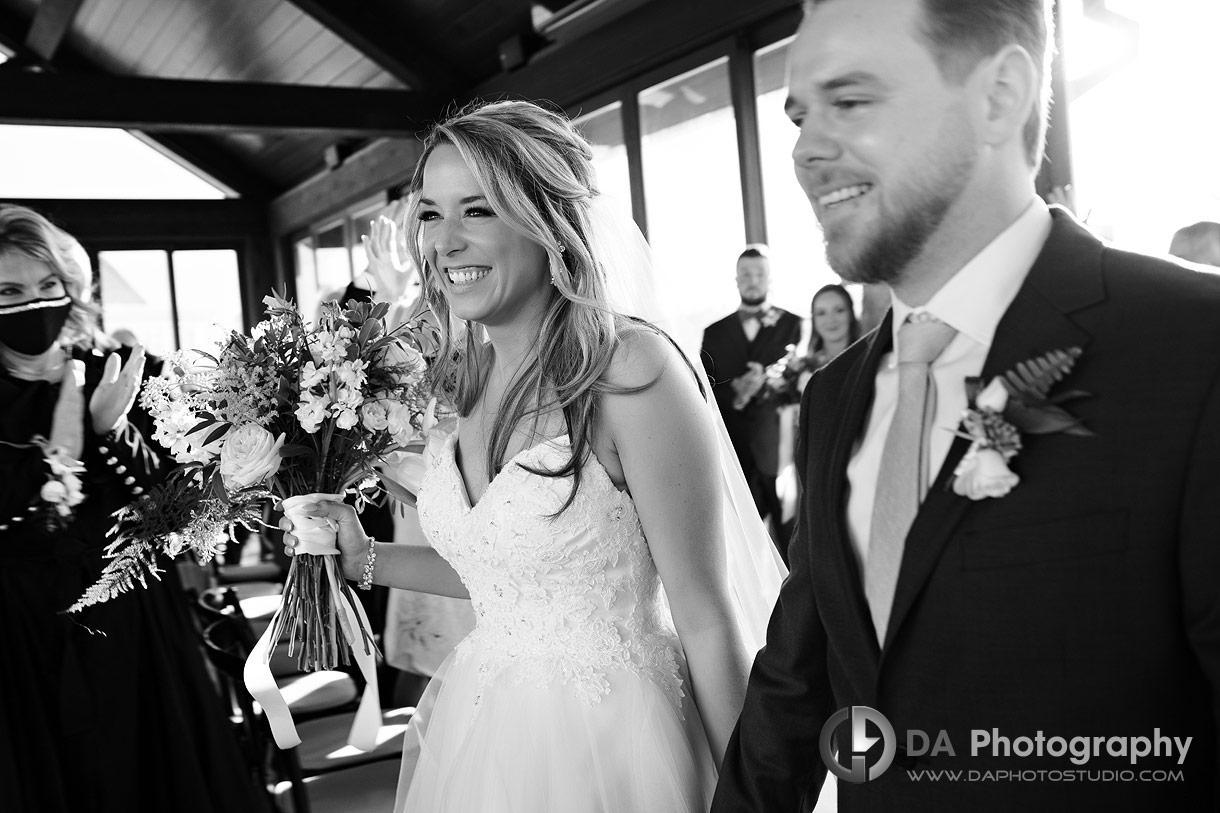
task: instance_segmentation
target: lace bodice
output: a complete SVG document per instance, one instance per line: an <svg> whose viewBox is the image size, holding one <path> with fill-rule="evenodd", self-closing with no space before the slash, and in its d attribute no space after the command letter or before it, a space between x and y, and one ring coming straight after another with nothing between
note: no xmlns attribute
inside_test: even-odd
<svg viewBox="0 0 1220 813"><path fill-rule="evenodd" d="M476 628L454 651L455 662L475 659L481 683L502 678L544 686L564 685L588 705L596 704L609 692L614 674L626 672L657 684L680 711L682 694L677 641L661 586L631 497L617 488L592 454L583 469L580 490L571 506L556 518L548 518L568 499L573 480L535 475L522 466L545 470L561 468L570 453L567 437L543 442L516 455L490 484L479 502L471 508L455 458L456 431L431 461L417 501L421 523L436 550L456 569L469 591L476 617Z"/></svg>

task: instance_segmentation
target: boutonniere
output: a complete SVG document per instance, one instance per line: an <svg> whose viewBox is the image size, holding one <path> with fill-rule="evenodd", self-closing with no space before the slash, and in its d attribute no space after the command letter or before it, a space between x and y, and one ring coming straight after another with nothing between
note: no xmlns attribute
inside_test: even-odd
<svg viewBox="0 0 1220 813"><path fill-rule="evenodd" d="M980 377L966 378L968 405L961 422L965 431L957 433L973 442L955 470L952 485L954 492L974 500L1003 497L1019 483L1020 478L1007 466L1022 448L1022 435L1062 433L1090 437L1093 433L1060 405L1065 402L1087 396L1086 392L1074 390L1050 396L1050 389L1070 372L1082 352L1081 348L1074 347L1063 350L1056 350L1017 365L1015 369L995 378L984 387Z"/></svg>
<svg viewBox="0 0 1220 813"><path fill-rule="evenodd" d="M772 307L767 307L760 316L760 323L761 327L766 328L774 327L778 323L780 316L780 312L778 308Z"/></svg>
<svg viewBox="0 0 1220 813"><path fill-rule="evenodd" d="M39 515L49 532L62 529L71 521L75 508L84 498L80 476L84 471L83 465L60 448L39 436L35 436L34 443L41 448L49 477L39 490L39 502L30 508Z"/></svg>

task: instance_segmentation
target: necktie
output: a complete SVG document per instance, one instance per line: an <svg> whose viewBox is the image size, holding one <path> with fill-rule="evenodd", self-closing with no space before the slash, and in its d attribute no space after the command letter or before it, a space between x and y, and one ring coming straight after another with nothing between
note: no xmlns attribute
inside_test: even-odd
<svg viewBox="0 0 1220 813"><path fill-rule="evenodd" d="M741 309L738 313L745 334L748 341L752 342L756 337L761 328L760 311Z"/></svg>
<svg viewBox="0 0 1220 813"><path fill-rule="evenodd" d="M898 331L897 346L899 380L896 410L884 444L873 512L869 544L865 565L864 587L879 642L884 643L906 536L928 487L930 473L927 457L927 435L935 410L935 387L929 367L957 333L953 328L923 312L911 314Z"/></svg>

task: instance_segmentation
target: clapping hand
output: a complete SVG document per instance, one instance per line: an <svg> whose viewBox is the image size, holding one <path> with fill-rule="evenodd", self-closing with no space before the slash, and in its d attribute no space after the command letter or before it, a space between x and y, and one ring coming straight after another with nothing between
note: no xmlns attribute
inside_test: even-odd
<svg viewBox="0 0 1220 813"><path fill-rule="evenodd" d="M399 199L379 211L372 221L370 235L361 237L368 260L368 273L373 279L377 292L382 300L393 303L401 299L418 276L417 271L408 254L404 221L407 211L406 203Z"/></svg>
<svg viewBox="0 0 1220 813"><path fill-rule="evenodd" d="M101 380L90 397L89 410L94 432L99 435L106 435L121 426L133 404L141 384L145 360L144 346L137 345L120 369L121 360L117 353L111 353L106 361Z"/></svg>
<svg viewBox="0 0 1220 813"><path fill-rule="evenodd" d="M766 382L766 371L760 363L752 361L748 363L747 372L733 379L731 383L735 396L733 402L734 409L741 410L747 405L762 388Z"/></svg>

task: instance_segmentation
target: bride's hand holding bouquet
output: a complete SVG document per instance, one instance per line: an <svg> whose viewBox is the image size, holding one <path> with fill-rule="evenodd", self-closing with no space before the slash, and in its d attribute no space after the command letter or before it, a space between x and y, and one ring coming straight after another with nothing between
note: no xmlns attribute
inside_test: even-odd
<svg viewBox="0 0 1220 813"><path fill-rule="evenodd" d="M427 382L425 357L437 350L436 328L422 315L393 330L386 325L387 303L326 303L316 326L305 322L294 303L276 295L266 297L267 317L249 336L233 332L214 354L194 350L169 357L167 377L150 381L140 399L157 426L154 438L171 451L179 465L166 480L117 514L109 563L101 577L71 609L105 601L158 574L157 557L191 551L204 563L225 543L234 524L259 525L267 499L276 499L290 517L323 499L338 501L352 495L357 508L386 496L412 503L410 489L382 471L387 460L423 454L426 429L436 422L436 405ZM374 643L365 617L344 576L353 576L350 557L337 557L333 521L297 523L298 548L285 582L282 604L247 665L247 683L258 697L254 682L279 696L265 664L276 641L286 639L302 670L332 669L348 663L352 652L372 686L375 700ZM295 738L290 719L275 734L285 748ZM276 700L259 697L274 723Z"/></svg>

